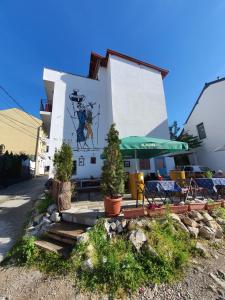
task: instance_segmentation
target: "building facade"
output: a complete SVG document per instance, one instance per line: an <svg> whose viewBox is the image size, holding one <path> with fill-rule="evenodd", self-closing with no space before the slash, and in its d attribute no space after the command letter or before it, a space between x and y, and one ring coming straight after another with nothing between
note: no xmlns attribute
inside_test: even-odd
<svg viewBox="0 0 225 300"><path fill-rule="evenodd" d="M167 75L168 71L108 49L105 57L92 53L90 58L89 75L85 77L44 68L43 76L47 99L44 103L42 100L40 114L49 137L48 144L48 156L50 160L50 176L54 176L53 163L54 152L58 150L63 142L71 144L74 155L74 177L84 178L99 177L101 173L102 161L101 156L103 149L106 144L107 133L112 123L115 123L121 138L129 136L148 136L169 139L169 134L163 82L163 78ZM164 157L150 160L147 164L141 161L140 166L147 172L153 172L158 169L165 173L173 167L173 159ZM125 162L127 171L132 172L136 168L133 159Z"/></svg>
<svg viewBox="0 0 225 300"><path fill-rule="evenodd" d="M224 119L225 105L225 78L218 79L208 83L206 83L199 96L192 110L185 123L184 127L184 131L195 136L199 136L199 138L202 142L202 146L195 150L195 157L191 156L191 160L194 164L198 164L209 167L214 170L221 169L225 171L225 151L214 151L219 147L223 146L225 143L225 123Z"/></svg>

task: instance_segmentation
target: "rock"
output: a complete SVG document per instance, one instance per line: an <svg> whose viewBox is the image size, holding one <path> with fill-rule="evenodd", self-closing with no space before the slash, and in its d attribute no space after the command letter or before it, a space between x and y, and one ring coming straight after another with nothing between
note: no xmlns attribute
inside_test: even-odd
<svg viewBox="0 0 225 300"><path fill-rule="evenodd" d="M131 219L128 223L127 227L128 231L132 231L136 229L136 222L132 220Z"/></svg>
<svg viewBox="0 0 225 300"><path fill-rule="evenodd" d="M48 207L47 212L51 215L55 209L56 210L57 210L57 206L54 202L54 204L52 204Z"/></svg>
<svg viewBox="0 0 225 300"><path fill-rule="evenodd" d="M205 211L202 215L203 217L203 221L206 222L213 220L213 218L206 212Z"/></svg>
<svg viewBox="0 0 225 300"><path fill-rule="evenodd" d="M47 211L45 215L46 218L50 218L50 215Z"/></svg>
<svg viewBox="0 0 225 300"><path fill-rule="evenodd" d="M106 220L104 224L104 226L108 234L110 231L110 225L108 221Z"/></svg>
<svg viewBox="0 0 225 300"><path fill-rule="evenodd" d="M158 255L156 251L155 250L151 245L147 244L146 247L146 249L153 257L157 257Z"/></svg>
<svg viewBox="0 0 225 300"><path fill-rule="evenodd" d="M225 282L221 280L215 275L212 273L209 274L212 279L219 285L220 285L220 286L224 291L225 289Z"/></svg>
<svg viewBox="0 0 225 300"><path fill-rule="evenodd" d="M209 257L209 254L207 250L202 244L203 243L197 242L196 244L196 248L200 253L202 256L206 258Z"/></svg>
<svg viewBox="0 0 225 300"><path fill-rule="evenodd" d="M199 233L199 229L194 227L187 227L190 233L191 237L195 237L193 238L197 239Z"/></svg>
<svg viewBox="0 0 225 300"><path fill-rule="evenodd" d="M188 214L190 218L194 219L196 222L203 220L203 216L197 211L190 211L192 212L188 212L190 213Z"/></svg>
<svg viewBox="0 0 225 300"><path fill-rule="evenodd" d="M171 217L173 221L181 222L179 221L181 221L179 216L178 215L174 213L170 213L169 215L170 219Z"/></svg>
<svg viewBox="0 0 225 300"><path fill-rule="evenodd" d="M181 221L186 225L190 227L198 227L198 223L194 220L193 220L190 218L186 216L182 216L182 217Z"/></svg>
<svg viewBox="0 0 225 300"><path fill-rule="evenodd" d="M143 231L139 229L137 230L135 230L131 231L129 238L129 239L137 250L139 250L142 246L143 244L147 239Z"/></svg>
<svg viewBox="0 0 225 300"><path fill-rule="evenodd" d="M50 217L50 220L53 222L60 222L61 218L59 214L59 212L53 211L53 212Z"/></svg>
<svg viewBox="0 0 225 300"><path fill-rule="evenodd" d="M103 256L102 258L102 262L103 264L107 263L107 257Z"/></svg>
<svg viewBox="0 0 225 300"><path fill-rule="evenodd" d="M215 239L216 233L213 229L207 226L204 226L200 228L199 231L199 236L208 240L212 240Z"/></svg>
<svg viewBox="0 0 225 300"><path fill-rule="evenodd" d="M40 215L35 216L33 219L34 224L36 224L36 225L40 223L43 217L43 214L38 214Z"/></svg>
<svg viewBox="0 0 225 300"><path fill-rule="evenodd" d="M126 228L127 224L127 221L125 219L121 221L121 224L123 228Z"/></svg>
<svg viewBox="0 0 225 300"><path fill-rule="evenodd" d="M121 224L119 224L118 228L117 226L117 231L118 233L122 233L124 230Z"/></svg>
<svg viewBox="0 0 225 300"><path fill-rule="evenodd" d="M88 259L84 261L83 266L83 270L90 271L92 271L94 267L93 263L91 258L88 258Z"/></svg>
<svg viewBox="0 0 225 300"><path fill-rule="evenodd" d="M221 228L217 228L216 233L216 238L221 239L223 238L223 229Z"/></svg>
<svg viewBox="0 0 225 300"><path fill-rule="evenodd" d="M225 220L219 217L217 217L216 220L219 225L225 225Z"/></svg>
<svg viewBox="0 0 225 300"><path fill-rule="evenodd" d="M78 238L76 239L78 244L81 243L85 243L89 241L89 237L88 233L84 233L82 234L76 237Z"/></svg>
<svg viewBox="0 0 225 300"><path fill-rule="evenodd" d="M214 220L210 220L212 221L209 221L206 223L208 227L212 228L215 232L215 237L219 239L221 239L223 236L223 230L221 226Z"/></svg>
<svg viewBox="0 0 225 300"><path fill-rule="evenodd" d="M190 233L186 226L180 221L179 222L175 222L174 225L175 228L178 229L176 228L180 229L185 232L189 235Z"/></svg>
<svg viewBox="0 0 225 300"><path fill-rule="evenodd" d="M110 223L110 229L113 231L115 231L117 227L117 226L115 222L111 222L113 223Z"/></svg>

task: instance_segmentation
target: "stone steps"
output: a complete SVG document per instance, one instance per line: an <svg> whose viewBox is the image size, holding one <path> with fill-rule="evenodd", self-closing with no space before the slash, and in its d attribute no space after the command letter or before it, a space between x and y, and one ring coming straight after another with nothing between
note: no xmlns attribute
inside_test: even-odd
<svg viewBox="0 0 225 300"><path fill-rule="evenodd" d="M46 232L45 237L43 237L43 239L35 241L35 245L41 249L48 251L53 252L59 255L67 257L71 252L76 242L78 236L79 236L85 232L87 227L83 225L79 224L62 222L61 223L57 223L51 226Z"/></svg>

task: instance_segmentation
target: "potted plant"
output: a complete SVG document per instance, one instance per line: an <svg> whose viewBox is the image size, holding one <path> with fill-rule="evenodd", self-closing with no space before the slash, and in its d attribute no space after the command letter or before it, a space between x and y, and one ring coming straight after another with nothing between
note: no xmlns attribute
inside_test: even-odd
<svg viewBox="0 0 225 300"><path fill-rule="evenodd" d="M195 210L199 211L197 210L205 210L206 208L206 204L204 202L200 203L194 202L196 203L189 203L189 211Z"/></svg>
<svg viewBox="0 0 225 300"><path fill-rule="evenodd" d="M104 162L102 169L102 175L101 186L104 196L104 202L105 212L106 216L111 217L119 215L121 208L122 195L124 192L124 185L125 177L124 166L120 149L119 144L120 146L119 133L115 128L115 124L112 124L110 128L109 132L107 136L107 141L108 143L103 152Z"/></svg>
<svg viewBox="0 0 225 300"><path fill-rule="evenodd" d="M71 184L70 180L72 175L73 167L73 155L71 147L69 144L63 143L59 151L56 152L54 156L54 164L55 174L53 182L52 195L58 205L59 212L60 211L65 210L70 208L71 206Z"/></svg>

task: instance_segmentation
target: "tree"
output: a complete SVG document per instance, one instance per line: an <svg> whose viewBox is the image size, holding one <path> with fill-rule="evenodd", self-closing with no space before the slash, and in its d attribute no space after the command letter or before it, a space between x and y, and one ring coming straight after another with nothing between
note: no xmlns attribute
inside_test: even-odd
<svg viewBox="0 0 225 300"><path fill-rule="evenodd" d="M189 148L189 149L193 149L197 148L201 146L202 142L199 138L198 136L194 136L189 134L185 132L183 132L177 137L176 141L186 142L188 144Z"/></svg>
<svg viewBox="0 0 225 300"><path fill-rule="evenodd" d="M55 153L54 157L54 161L53 161L56 173L55 176L56 179L62 182L66 182L70 180L72 175L73 167L73 155L71 146L69 144L63 143L60 150L59 151Z"/></svg>
<svg viewBox="0 0 225 300"><path fill-rule="evenodd" d="M102 168L102 181L101 186L104 194L112 198L116 198L124 193L124 182L125 176L123 160L121 154L119 144L120 146L119 133L115 128L115 124L112 124L110 128L109 132L107 136L107 140L108 144L104 149L103 156L105 158L103 167Z"/></svg>

